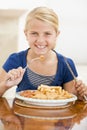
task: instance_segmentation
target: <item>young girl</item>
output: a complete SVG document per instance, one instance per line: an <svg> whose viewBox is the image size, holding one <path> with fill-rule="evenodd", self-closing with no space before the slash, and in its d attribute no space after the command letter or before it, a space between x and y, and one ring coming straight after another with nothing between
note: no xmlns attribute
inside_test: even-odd
<svg viewBox="0 0 87 130"><path fill-rule="evenodd" d="M56 43L58 37L60 33L59 30L59 22L57 14L51 9L50 9L46 7L38 7L34 9L27 15L26 22L24 32L29 45L29 48L25 50L18 53L14 53L10 55L6 62L4 64L1 71L0 78L0 95L2 96L5 91L15 85L17 85L17 91L25 90L30 89L37 89L37 87L41 84L49 85L50 87L53 86L60 86L67 91L76 95L82 100L85 94L87 97L87 87L82 82L82 81L77 80L79 81L74 80L74 79L69 69L66 64L64 56L60 54L54 50ZM74 63L71 58L66 58L68 63L70 66L76 78L78 76ZM39 58L43 55L43 59ZM28 66L27 67L27 68L24 67Z"/></svg>

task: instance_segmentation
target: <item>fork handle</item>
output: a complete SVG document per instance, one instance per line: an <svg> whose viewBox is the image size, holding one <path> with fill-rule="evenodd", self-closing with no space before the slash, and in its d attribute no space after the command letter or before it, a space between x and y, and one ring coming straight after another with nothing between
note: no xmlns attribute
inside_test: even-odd
<svg viewBox="0 0 87 130"><path fill-rule="evenodd" d="M71 68L71 67L66 58L65 56L64 58L65 62L67 66L73 77L76 82L77 82L77 79L74 73ZM83 96L86 101L87 101L87 96L85 95Z"/></svg>

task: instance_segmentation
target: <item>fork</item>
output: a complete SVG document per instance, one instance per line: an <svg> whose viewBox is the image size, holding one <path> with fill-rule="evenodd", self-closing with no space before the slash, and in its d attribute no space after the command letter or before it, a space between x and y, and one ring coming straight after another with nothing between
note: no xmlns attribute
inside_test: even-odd
<svg viewBox="0 0 87 130"><path fill-rule="evenodd" d="M64 58L65 62L67 66L73 77L76 82L77 82L77 79L74 73L71 68L71 67L66 58L65 56ZM85 95L84 94L84 98L87 102L87 96Z"/></svg>
<svg viewBox="0 0 87 130"><path fill-rule="evenodd" d="M39 57L34 58L30 61L28 61L27 65L23 68L26 70L27 69L29 64L31 64L33 61L37 60L44 61L45 59L46 58L42 55ZM12 78L8 78L7 81L10 81L11 79Z"/></svg>
<svg viewBox="0 0 87 130"><path fill-rule="evenodd" d="M28 62L26 66L25 65L24 69L27 69L28 65L32 63L33 61L37 60L44 61L45 59L46 58L42 55L39 57L34 58L29 61Z"/></svg>

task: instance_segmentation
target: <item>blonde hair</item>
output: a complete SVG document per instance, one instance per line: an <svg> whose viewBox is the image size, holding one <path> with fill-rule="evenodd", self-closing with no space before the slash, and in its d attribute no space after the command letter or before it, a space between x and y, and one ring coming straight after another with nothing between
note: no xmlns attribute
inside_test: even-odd
<svg viewBox="0 0 87 130"><path fill-rule="evenodd" d="M53 26L56 32L58 32L59 24L58 16L57 15L53 10L46 7L38 7L34 9L27 15L26 19L25 28L24 30L27 30L28 29L28 25L31 20L35 18L36 19L46 22Z"/></svg>

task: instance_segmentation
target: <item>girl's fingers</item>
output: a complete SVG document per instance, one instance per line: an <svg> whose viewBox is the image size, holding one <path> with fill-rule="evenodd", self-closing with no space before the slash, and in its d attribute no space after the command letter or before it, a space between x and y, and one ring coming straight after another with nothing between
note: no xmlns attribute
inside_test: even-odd
<svg viewBox="0 0 87 130"><path fill-rule="evenodd" d="M75 85L75 86L77 89L80 85L81 87L82 81L80 80L76 80Z"/></svg>
<svg viewBox="0 0 87 130"><path fill-rule="evenodd" d="M87 95L87 88L85 84L80 80L78 80L75 85L76 89L78 93L81 97L84 97L84 95Z"/></svg>
<svg viewBox="0 0 87 130"><path fill-rule="evenodd" d="M12 80L13 80L22 76L23 76L24 72L24 69L23 71L22 67L17 68L19 69L13 69L8 72L8 77Z"/></svg>

